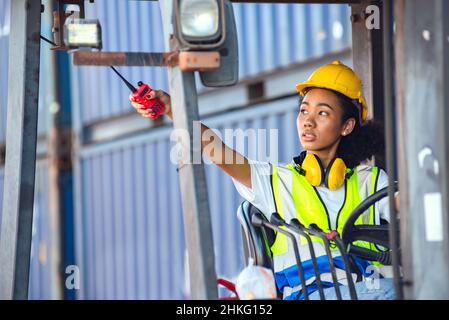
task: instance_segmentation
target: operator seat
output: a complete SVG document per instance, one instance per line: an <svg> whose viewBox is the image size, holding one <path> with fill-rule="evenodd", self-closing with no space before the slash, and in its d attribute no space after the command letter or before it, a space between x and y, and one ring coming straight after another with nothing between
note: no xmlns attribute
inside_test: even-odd
<svg viewBox="0 0 449 320"><path fill-rule="evenodd" d="M242 230L243 248L244 246L245 258L247 262L249 257L254 258L254 264L268 268L273 269L271 247L275 240L275 235L274 231L265 227L257 227L252 224L251 219L253 214L261 211L247 201L243 201L240 205L237 211L237 216L241 224ZM265 216L262 213L262 217L266 220Z"/></svg>

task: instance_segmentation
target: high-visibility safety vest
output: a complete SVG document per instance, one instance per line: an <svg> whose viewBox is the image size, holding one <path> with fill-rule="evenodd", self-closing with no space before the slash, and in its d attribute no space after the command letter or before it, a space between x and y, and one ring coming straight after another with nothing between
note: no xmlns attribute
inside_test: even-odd
<svg viewBox="0 0 449 320"><path fill-rule="evenodd" d="M331 229L331 222L325 205L322 201L315 187L310 184L295 168L292 163L283 168L272 165L271 170L272 188L276 210L283 219L288 222L293 218L297 218L307 228L311 224L315 224L322 230L328 233ZM273 263L276 282L285 299L296 299L301 289L296 262L291 240L278 231L271 249L273 256ZM341 237L344 225L350 214L361 201L376 191L376 185L379 174L379 167L358 166L350 178L346 180L344 185L345 191L344 203L338 213L336 224L336 229ZM310 252L307 241L302 235L298 239L299 252L309 293L316 291L315 278ZM332 286L332 279L325 249L320 238L311 235L322 283L326 287ZM286 200L280 192L280 182L278 170L291 170L292 193L288 197L292 196L296 212L284 211L284 204ZM338 281L342 284L348 284L344 270L344 263L339 250L335 246L331 249ZM375 224L374 215L374 205L357 219L356 224ZM367 270L370 262L360 259L355 259L357 266L363 275L371 274ZM359 240L356 244L375 250L374 245ZM356 273L353 278L356 279Z"/></svg>

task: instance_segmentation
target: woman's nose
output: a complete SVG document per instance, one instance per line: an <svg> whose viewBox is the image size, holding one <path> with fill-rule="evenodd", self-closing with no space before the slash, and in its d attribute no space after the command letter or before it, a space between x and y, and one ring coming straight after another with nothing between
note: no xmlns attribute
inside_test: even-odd
<svg viewBox="0 0 449 320"><path fill-rule="evenodd" d="M304 127L313 127L315 122L314 121L314 117L310 114L306 115L306 116L304 120Z"/></svg>

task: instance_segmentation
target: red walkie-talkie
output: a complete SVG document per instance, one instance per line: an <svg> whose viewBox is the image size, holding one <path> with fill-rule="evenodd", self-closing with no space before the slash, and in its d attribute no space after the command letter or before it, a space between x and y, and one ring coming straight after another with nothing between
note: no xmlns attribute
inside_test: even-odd
<svg viewBox="0 0 449 320"><path fill-rule="evenodd" d="M165 107L164 103L157 98L150 98L149 94L151 93L152 89L146 84L141 81L138 82L138 87L137 89L130 83L112 66L110 66L113 70L125 83L132 92L133 97L135 102L144 105L145 108L151 111L150 116L153 120L157 118L164 113L166 107Z"/></svg>

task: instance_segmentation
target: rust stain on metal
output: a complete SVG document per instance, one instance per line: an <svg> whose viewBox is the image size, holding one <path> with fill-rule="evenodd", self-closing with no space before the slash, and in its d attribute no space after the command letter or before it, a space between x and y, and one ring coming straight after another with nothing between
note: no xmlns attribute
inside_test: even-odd
<svg viewBox="0 0 449 320"><path fill-rule="evenodd" d="M164 53L163 56L163 61L164 65L166 65L170 67L173 67L179 64L179 51L173 51L175 52Z"/></svg>
<svg viewBox="0 0 449 320"><path fill-rule="evenodd" d="M74 65L95 65L99 66L120 65L125 65L126 55L122 52L88 52L78 51L74 53L73 60Z"/></svg>
<svg viewBox="0 0 449 320"><path fill-rule="evenodd" d="M171 67L177 65L179 52L173 52L161 53L155 52L151 53L133 52L94 52L78 51L74 53L73 62L76 65L87 65L108 66L112 65L119 66L161 66L159 67L167 66Z"/></svg>
<svg viewBox="0 0 449 320"><path fill-rule="evenodd" d="M220 67L220 56L219 52L200 52L186 51L179 54L179 65L181 70L186 72L197 71L208 71L215 70Z"/></svg>

